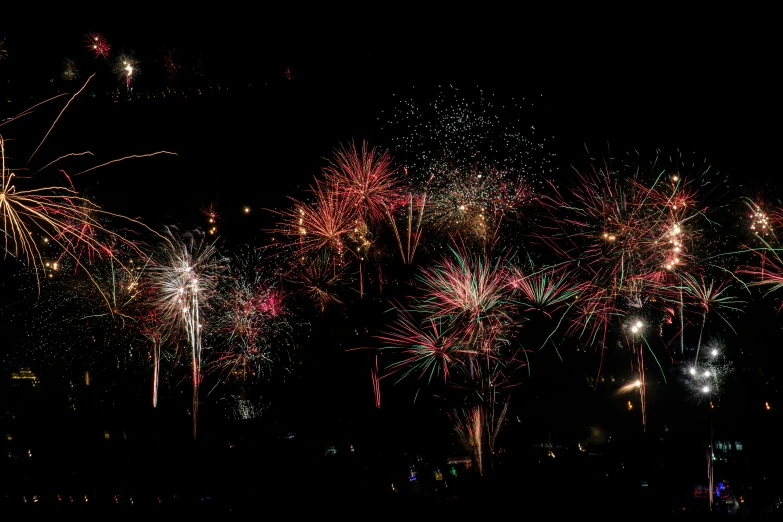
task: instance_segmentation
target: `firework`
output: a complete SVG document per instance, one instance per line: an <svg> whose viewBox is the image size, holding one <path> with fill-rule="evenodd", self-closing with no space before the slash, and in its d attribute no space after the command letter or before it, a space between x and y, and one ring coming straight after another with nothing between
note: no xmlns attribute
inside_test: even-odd
<svg viewBox="0 0 783 522"><path fill-rule="evenodd" d="M173 87L177 85L182 68L178 49L168 49L164 51L161 61L166 74L169 86Z"/></svg>
<svg viewBox="0 0 783 522"><path fill-rule="evenodd" d="M242 395L233 394L223 399L226 404L231 416L232 420L237 421L242 421L260 418L269 407L269 403L261 400L256 401L249 399Z"/></svg>
<svg viewBox="0 0 783 522"><path fill-rule="evenodd" d="M88 33L84 39L86 48L94 53L96 58L101 57L107 60L111 47L105 39L100 33Z"/></svg>
<svg viewBox="0 0 783 522"><path fill-rule="evenodd" d="M346 251L354 252L347 243L352 232L358 231L358 221L355 206L347 199L341 197L333 187L317 183L312 190L314 197L314 203L307 203L292 199L295 208L280 213L282 220L278 227L272 231L289 239L287 244L293 251L292 258L301 258L325 251L340 259Z"/></svg>
<svg viewBox="0 0 783 522"><path fill-rule="evenodd" d="M697 402L711 401L719 397L725 380L733 372L732 363L727 359L725 346L720 341L710 341L705 347L704 354L694 362L687 364L683 367L683 373L690 400Z"/></svg>
<svg viewBox="0 0 783 522"><path fill-rule="evenodd" d="M379 153L373 148L369 148L366 142L362 142L360 150L354 143L337 151L324 171L325 185L333 188L337 197L346 201L349 207L355 208L359 218L377 225L389 218L390 210L401 197L401 184L392 165L392 159L388 152Z"/></svg>
<svg viewBox="0 0 783 522"><path fill-rule="evenodd" d="M398 309L399 313L398 320L391 326L389 332L378 337L384 344L381 349L401 349L407 357L391 365L390 370L395 371L403 368L401 379L413 374L420 378L426 377L428 384L435 377L443 377L444 383L448 381L449 373L453 366L462 364L460 351L462 346L462 332L443 324L442 320L431 318L422 325L417 324L416 320L408 313Z"/></svg>
<svg viewBox="0 0 783 522"><path fill-rule="evenodd" d="M63 71L61 74L62 78L67 81L71 81L75 80L79 78L79 71L76 62L72 59L68 58L63 61Z"/></svg>
<svg viewBox="0 0 783 522"><path fill-rule="evenodd" d="M501 226L508 221L515 222L521 215L520 210L538 201L534 185L536 176L550 172L551 155L543 152L543 140L536 142L522 135L519 128L522 107L512 100L507 106L480 91L464 98L457 88L439 92L434 103L421 109L411 101L404 101L389 123L399 134L395 139L397 154L406 166L405 171L410 172L418 193L427 195L427 208L423 211L426 225L448 237L459 235L462 240L491 244L500 237ZM531 136L536 131L530 126Z"/></svg>
<svg viewBox="0 0 783 522"><path fill-rule="evenodd" d="M586 284L575 278L573 274L569 273L567 266L551 267L540 269L531 268L526 271L516 266L511 269L510 282L513 289L520 294L529 307L526 311L538 310L549 316L564 306L573 303L586 288Z"/></svg>
<svg viewBox="0 0 783 522"><path fill-rule="evenodd" d="M180 234L167 228L165 232L166 241L155 256L148 270L149 277L148 284L152 285L156 293L154 303L171 336L182 336L191 353L193 392L193 407L192 411L194 440L196 436L199 397L199 388L202 378L202 347L204 320L204 312L209 308L211 299L224 269L224 261L218 256L214 243L207 243L202 234L197 232Z"/></svg>
<svg viewBox="0 0 783 522"><path fill-rule="evenodd" d="M466 168L471 169L478 165L490 166L500 172L523 174L543 174L551 171L550 163L553 155L544 152L545 138L535 138L536 130L533 125L522 126L521 122L527 119L527 111L531 104L513 99L503 100L499 97L481 90L463 89L450 86L436 93L435 100L426 105L420 105L411 99L401 99L399 106L394 109L388 122L398 154L408 169L425 180L430 176L438 161L446 161L458 169Z"/></svg>
<svg viewBox="0 0 783 522"><path fill-rule="evenodd" d="M531 187L523 181L493 168L465 167L455 167L448 163L440 162L432 170L431 175L425 186L429 195L425 218L426 223L434 229L448 236L458 236L464 240L486 243L496 238L504 221L515 216L519 209L535 200Z"/></svg>
<svg viewBox="0 0 783 522"><path fill-rule="evenodd" d="M509 297L508 272L500 259L493 261L484 256L469 253L463 249L452 249L452 256L446 257L432 267L424 267L419 278L424 294L418 305L418 310L427 317L448 319L450 323L462 325L470 336L483 341L489 341L488 334L498 334L510 321L512 306Z"/></svg>
<svg viewBox="0 0 783 522"><path fill-rule="evenodd" d="M65 361L65 367L80 373L84 371L84 366L92 370L107 366L124 366L131 368L138 366L136 351L140 324L138 318L145 310L144 292L140 281L146 260L138 254L139 246L131 247L123 243L113 245L112 255L96 258L89 267L89 273L81 268L73 258L67 257L60 261L47 261L47 277L42 283L42 292L26 316L35 317L36 323L28 326L22 349L35 359Z"/></svg>
<svg viewBox="0 0 783 522"><path fill-rule="evenodd" d="M107 245L108 240L118 241L130 245L131 243L98 222L98 215L109 215L87 199L78 195L67 177L68 184L28 189L18 188L15 179L15 174L6 166L4 141L0 137L0 153L2 160L0 179L0 211L5 253L24 260L40 276L46 263L40 242L48 246L58 246L61 250L60 259L64 256L74 258L79 266L85 266L81 261L82 253L86 252L92 260L95 254L110 255L111 249ZM108 239L101 240L98 235L105 235Z"/></svg>
<svg viewBox="0 0 783 522"><path fill-rule="evenodd" d="M303 259L288 276L289 282L293 284L300 295L316 304L319 310L323 313L329 305L338 305L342 304L337 292L339 285L344 282L346 271L345 265L332 259L327 252L323 252L319 255Z"/></svg>
<svg viewBox="0 0 783 522"><path fill-rule="evenodd" d="M122 54L117 57L114 64L113 69L116 75L121 78L125 86L126 94L130 94L132 90L132 79L140 73L139 64L138 60L133 56L133 52L128 54Z"/></svg>
<svg viewBox="0 0 783 522"><path fill-rule="evenodd" d="M490 455L494 454L497 436L507 413L508 402L504 402L499 412L489 411L486 407L476 406L461 412L455 411L450 415L455 433L460 444L470 455L478 473L483 475L484 467L484 445L488 447Z"/></svg>
<svg viewBox="0 0 783 522"><path fill-rule="evenodd" d="M711 279L707 282L704 277L696 277L688 273L680 275L683 291L688 298L692 299L701 311L701 324L698 343L696 349L695 360L698 361L702 338L708 313L714 312L730 327L732 326L721 312L722 310L743 311L741 306L745 302L730 294L731 285L729 279L717 283Z"/></svg>
<svg viewBox="0 0 783 522"><path fill-rule="evenodd" d="M461 248L454 248L449 256L445 256L432 267L421 267L418 278L419 291L406 308L396 307L396 319L386 331L377 337L382 344L381 349L396 351L401 357L386 368L391 373L400 372L400 380L413 377L431 384L437 379L456 393L468 393L469 401L480 400L473 413L482 419L472 432L481 440L491 432L490 449L500 424L495 424L497 409L502 402L507 402L507 393L516 383L513 376L519 368L527 366L526 351L514 342L512 333L521 320L518 314L520 310L512 298L512 286L509 280L509 271L503 258L491 260L485 256L470 253ZM482 469L481 462L477 462L478 470Z"/></svg>
<svg viewBox="0 0 783 522"><path fill-rule="evenodd" d="M292 326L288 320L290 313L287 308L288 297L273 273L267 274L267 260L258 253L249 252L231 261L227 269L227 277L222 278L215 296L215 318L212 328L216 343L222 351L216 354L211 366L231 377L243 380L259 379L269 373L274 366L285 364L290 358L287 352L292 348Z"/></svg>

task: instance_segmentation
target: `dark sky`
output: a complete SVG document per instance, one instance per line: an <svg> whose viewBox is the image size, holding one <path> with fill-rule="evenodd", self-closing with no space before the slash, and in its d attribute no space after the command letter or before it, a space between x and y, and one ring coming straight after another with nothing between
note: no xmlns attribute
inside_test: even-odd
<svg viewBox="0 0 783 522"><path fill-rule="evenodd" d="M519 9L503 13L465 11L457 16L423 20L415 10L393 17L360 9L339 20L339 12L326 17L261 13L253 11L183 12L176 17L129 7L125 17L96 8L89 17L70 16L58 24L0 27L8 57L0 63L0 82L12 103L0 101L0 121L57 92L73 92L74 87L57 79L67 56L79 62L83 82L92 71L98 71L91 88L118 85L105 63L91 57L82 44L85 32L101 31L116 52L133 50L140 61L139 90L152 89L161 50L177 47L190 62L201 58L205 68L204 85L213 88L210 96L186 99L112 101L83 96L66 111L36 157L39 165L62 154L90 150L96 155L69 166L69 172L123 156L167 150L179 155L133 160L74 178L78 188L95 195L106 210L140 218L156 229L165 224L204 225L199 210L214 202L225 221L222 232L241 231L257 236L273 215L263 209L285 205L286 196L300 197L334 149L354 138L389 148L377 119L404 96L426 106L440 86L452 85L535 102L530 117L541 133L550 136L560 179L569 178L571 165L585 167L589 149L595 156L636 150L649 154L658 148L671 153L677 148L702 157L740 185L774 184L779 168L776 124L780 117L777 74L779 63L771 32L735 13L726 13L721 20L704 14L685 20L681 12L631 13L560 13L544 16ZM8 145L9 159L24 163L64 105L59 100L0 130ZM251 220L242 223L241 206L253 207ZM283 74L288 67L295 73L290 81ZM231 91L214 94L218 85Z"/></svg>
<svg viewBox="0 0 783 522"><path fill-rule="evenodd" d="M377 122L402 97L414 98L422 106L432 101L420 92L436 92L439 86L452 85L535 102L529 118L542 133L553 136L548 149L556 153L560 175L569 176L571 165L585 167L587 147L594 156L632 151L681 150L706 158L715 168L742 183L764 185L774 176L774 122L780 113L774 91L771 33L745 25L742 15L729 13L686 20L681 13L627 13L627 17L576 13L567 19L533 11L458 13L434 19L367 11L324 13L319 25L288 14L227 11L212 13L131 13L118 19L94 10L86 16L65 12L68 22L52 27L8 27L0 32L9 55L0 65L0 76L14 99L13 109L23 108L57 90L74 90L58 79L64 57L76 59L83 79L95 70L94 88L117 85L106 64L92 58L82 45L86 32L100 31L112 45L112 52L132 51L141 62L137 89L154 87L162 50L176 48L189 65L201 60L207 84L233 88L234 94L197 102L91 108L71 106L40 154L41 159L53 157L55 148L87 148L103 159L164 149L179 153L178 159L141 160L93 173L82 182L92 187L111 185L116 197L105 196L119 211L162 219L169 214L186 213L220 199L231 205L273 206L307 185L337 145L365 138L378 147L390 147ZM2 135L37 142L63 104L42 110L28 138L8 125ZM144 200L144 210L134 210L128 203ZM295 75L289 82L283 75L288 67Z"/></svg>

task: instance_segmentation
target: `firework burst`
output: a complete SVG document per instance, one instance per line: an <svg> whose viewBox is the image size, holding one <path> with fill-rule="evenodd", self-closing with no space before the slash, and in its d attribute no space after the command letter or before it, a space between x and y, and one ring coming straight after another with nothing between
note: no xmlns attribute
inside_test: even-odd
<svg viewBox="0 0 783 522"><path fill-rule="evenodd" d="M193 392L193 435L196 439L197 418L199 399L199 388L202 378L202 362L204 315L205 310L209 308L215 290L225 267L224 260L219 257L214 243L207 243L203 235L197 232L181 234L171 229L166 229L165 234L166 240L148 268L148 283L155 289L156 295L154 303L171 337L183 338L191 353Z"/></svg>
<svg viewBox="0 0 783 522"><path fill-rule="evenodd" d="M303 259L297 268L289 273L288 280L297 290L299 294L314 303L323 314L329 305L342 305L338 292L338 288L344 281L346 274L346 265L337 262L329 256L327 252L323 252L319 255Z"/></svg>
<svg viewBox="0 0 783 522"><path fill-rule="evenodd" d="M108 60L109 53L112 47L100 33L89 33L84 37L85 47L92 52L95 56L97 58L101 57Z"/></svg>
<svg viewBox="0 0 783 522"><path fill-rule="evenodd" d="M216 343L222 351L216 353L211 366L227 376L242 380L259 379L268 375L274 366L283 365L291 359L288 353L292 348L292 326L288 319L290 313L287 307L288 296L282 289L274 274L267 274L267 261L260 253L250 252L240 256L229 263L227 277L222 278L215 297L215 317L212 328Z"/></svg>

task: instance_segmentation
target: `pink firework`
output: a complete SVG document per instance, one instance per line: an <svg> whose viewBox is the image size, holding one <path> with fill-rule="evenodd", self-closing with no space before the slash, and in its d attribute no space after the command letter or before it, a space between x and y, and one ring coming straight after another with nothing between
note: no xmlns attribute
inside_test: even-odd
<svg viewBox="0 0 783 522"><path fill-rule="evenodd" d="M450 257L445 257L432 268L423 269L420 279L425 295L419 306L420 311L431 317L449 318L462 324L473 335L484 335L509 322L512 311L508 273L501 260L492 261L483 256L468 253L454 248Z"/></svg>
<svg viewBox="0 0 783 522"><path fill-rule="evenodd" d="M84 39L86 48L93 52L96 58L102 57L107 60L111 49L110 45L100 33L88 33Z"/></svg>
<svg viewBox="0 0 783 522"><path fill-rule="evenodd" d="M285 358L285 348L291 345L291 326L288 321L286 304L287 296L274 279L265 276L260 256L246 256L241 258L238 265L230 267L229 277L224 278L215 303L216 313L213 328L216 345L221 350L211 366L232 377L244 380L266 376L273 365Z"/></svg>
<svg viewBox="0 0 783 522"><path fill-rule="evenodd" d="M448 380L450 371L455 365L462 366L461 356L462 332L450 327L442 321L431 318L421 326L409 313L399 310L398 320L391 326L388 332L377 337L385 344L384 348L402 349L405 357L391 366L392 371L404 370L401 379L413 374L420 378L426 378L429 383L435 377L441 377L445 384Z"/></svg>
<svg viewBox="0 0 783 522"><path fill-rule="evenodd" d="M351 207L356 209L360 217L376 225L390 218L390 209L394 203L401 199L401 182L396 176L396 170L392 165L392 160L388 152L378 152L373 148L368 148L367 142L362 142L360 150L354 143L337 151L330 163L323 171L328 185L334 188L339 198L346 200Z"/></svg>
<svg viewBox="0 0 783 522"><path fill-rule="evenodd" d="M349 249L345 242L351 233L357 230L360 224L357 219L356 207L347 199L340 196L333 186L317 183L312 192L315 197L311 204L293 199L294 208L280 213L283 219L273 231L288 238L287 245L293 249L293 258L299 258L325 251L339 258Z"/></svg>

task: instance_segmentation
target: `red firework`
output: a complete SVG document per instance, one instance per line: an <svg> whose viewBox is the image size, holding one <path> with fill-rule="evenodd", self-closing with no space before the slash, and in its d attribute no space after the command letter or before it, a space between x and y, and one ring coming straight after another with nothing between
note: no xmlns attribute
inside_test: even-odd
<svg viewBox="0 0 783 522"><path fill-rule="evenodd" d="M346 252L346 240L351 232L357 230L359 223L357 219L356 208L348 199L340 197L337 191L330 186L317 183L312 192L316 198L311 204L292 199L295 204L293 209L278 213L283 217L278 227L272 231L289 238L288 245L293 248L293 258L301 258L323 251L327 251L339 258Z"/></svg>
<svg viewBox="0 0 783 522"><path fill-rule="evenodd" d="M100 33L88 33L85 37L85 44L86 48L93 52L96 58L102 57L107 60L111 47L110 45Z"/></svg>
<svg viewBox="0 0 783 522"><path fill-rule="evenodd" d="M376 225L390 218L390 208L401 199L401 182L396 176L396 170L392 165L392 159L386 150L381 153L370 147L363 141L359 151L354 143L337 151L330 163L324 170L328 186L334 187L338 197L347 201L350 207L355 208L361 217Z"/></svg>

